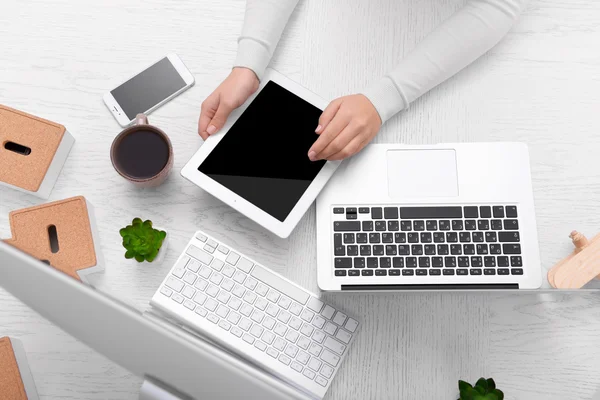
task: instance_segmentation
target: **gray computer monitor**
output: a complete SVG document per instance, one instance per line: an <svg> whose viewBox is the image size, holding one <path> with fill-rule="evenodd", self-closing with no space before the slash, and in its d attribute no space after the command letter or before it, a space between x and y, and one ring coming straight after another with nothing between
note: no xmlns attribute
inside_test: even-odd
<svg viewBox="0 0 600 400"><path fill-rule="evenodd" d="M76 338L130 371L184 398L188 397L200 399L309 399L306 395L248 363L201 339L158 319L143 316L140 312L62 273L16 249L0 241L0 285L34 310Z"/></svg>

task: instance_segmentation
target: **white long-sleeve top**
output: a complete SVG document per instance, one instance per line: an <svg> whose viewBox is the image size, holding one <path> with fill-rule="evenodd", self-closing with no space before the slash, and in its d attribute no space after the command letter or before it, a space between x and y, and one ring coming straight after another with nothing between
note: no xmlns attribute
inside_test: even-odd
<svg viewBox="0 0 600 400"><path fill-rule="evenodd" d="M503 38L515 22L523 8L526 0L470 0L467 4L439 26L412 50L395 68L373 85L367 88L363 92L376 108L383 123L400 111L407 108L411 102L458 72L494 46ZM235 65L250 68L261 78L270 60L290 16L299 0L247 0L246 12Z"/></svg>

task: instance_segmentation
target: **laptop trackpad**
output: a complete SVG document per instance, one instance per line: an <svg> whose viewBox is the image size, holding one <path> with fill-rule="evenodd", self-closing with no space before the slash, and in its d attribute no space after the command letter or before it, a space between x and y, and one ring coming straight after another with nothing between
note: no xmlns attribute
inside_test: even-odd
<svg viewBox="0 0 600 400"><path fill-rule="evenodd" d="M388 150L387 155L388 189L390 197L394 199L403 198L449 197L458 196L458 182L457 177L456 154L455 150L441 149L433 149L429 150Z"/></svg>

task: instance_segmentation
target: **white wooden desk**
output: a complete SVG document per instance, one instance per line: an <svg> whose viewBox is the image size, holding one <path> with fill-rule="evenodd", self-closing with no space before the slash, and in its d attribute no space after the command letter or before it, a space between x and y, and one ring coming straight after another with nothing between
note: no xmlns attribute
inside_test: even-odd
<svg viewBox="0 0 600 400"><path fill-rule="evenodd" d="M192 233L199 227L234 246L304 286L316 291L314 206L287 240L280 240L178 176L178 172L202 142L196 132L200 103L227 73L233 62L245 1L141 0L3 0L0 9L0 102L65 124L77 140L50 200L83 194L95 205L104 255L108 265L101 282L143 309ZM410 109L387 123L375 141L418 143L515 140L529 143L542 258L545 268L572 251L566 234L574 228L593 235L600 229L600 123L600 2L593 0L533 0L521 19L501 44L475 64L413 104ZM354 295L327 295L327 300L361 317L364 328L329 392L328 399L456 399L458 378L474 381L481 376L493 376L510 399L589 399L600 384L600 295L592 293L564 294L497 294L442 293L438 294ZM304 0L294 14L272 64L279 70L327 99L357 91L389 69L427 33L464 3L460 0ZM120 128L102 104L102 93L162 56L177 51L196 78L196 86L150 116L150 120L170 134L175 150L175 170L168 182L155 190L136 190L116 174L109 161L109 146ZM18 336L25 345L38 390L43 399L136 399L141 380L77 342L0 288L0 335ZM118 230L136 216L151 219L168 230L172 238L166 260L161 265L137 266L124 261ZM38 198L0 188L0 237L9 237L8 211L41 203Z"/></svg>

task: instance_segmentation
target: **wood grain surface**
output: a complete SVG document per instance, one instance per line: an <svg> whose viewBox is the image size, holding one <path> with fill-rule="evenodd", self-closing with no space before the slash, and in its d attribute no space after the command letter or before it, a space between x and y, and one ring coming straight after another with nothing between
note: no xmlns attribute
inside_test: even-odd
<svg viewBox="0 0 600 400"><path fill-rule="evenodd" d="M288 240L279 239L183 179L177 172L202 143L196 129L200 103L230 71L244 14L244 0L102 0L28 0L3 0L0 11L0 102L65 125L77 140L49 200L58 200L82 194L94 205L107 268L97 283L143 309L193 232L200 228L304 286L316 292L315 209L311 208ZM516 26L496 48L465 70L412 104L410 108L386 123L375 142L399 142L412 144L477 141L521 141L529 143L542 263L546 270L573 250L567 234L574 228L591 237L600 230L600 170L597 155L600 149L600 2L593 0L532 0ZM362 319L363 329L328 393L327 399L457 399L457 380L493 376L509 400L537 400L590 399L600 383L600 344L600 297L594 292L564 293L474 293L325 295L327 300ZM465 3L461 0L302 0L292 17L271 65L326 99L357 92L389 70L431 30ZM148 117L171 137L175 154L174 172L165 184L155 189L136 189L114 172L109 159L110 142L121 129L102 103L102 94L169 52L177 52L197 79L195 86ZM8 335L22 339L41 399L136 399L141 379L99 355L42 318L0 288L0 336ZM137 266L124 260L118 230L137 216L152 220L172 235L168 252L162 264ZM0 187L0 237L9 238L8 211L41 204L38 198Z"/></svg>

